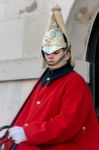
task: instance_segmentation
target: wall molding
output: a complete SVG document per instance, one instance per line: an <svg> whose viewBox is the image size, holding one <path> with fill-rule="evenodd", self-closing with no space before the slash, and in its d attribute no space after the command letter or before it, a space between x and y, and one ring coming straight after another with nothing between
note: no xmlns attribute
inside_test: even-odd
<svg viewBox="0 0 99 150"><path fill-rule="evenodd" d="M39 78L42 73L44 70L42 66L43 66L42 63L42 59L38 57L33 57L35 58L23 58L11 60L1 60L0 63L0 81L18 80L31 79Z"/></svg>

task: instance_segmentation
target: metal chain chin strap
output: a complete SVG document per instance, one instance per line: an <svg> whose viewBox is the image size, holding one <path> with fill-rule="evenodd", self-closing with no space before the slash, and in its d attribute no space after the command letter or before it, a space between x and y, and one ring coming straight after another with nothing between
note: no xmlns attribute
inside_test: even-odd
<svg viewBox="0 0 99 150"><path fill-rule="evenodd" d="M68 47L63 49L65 50L64 54L59 58L60 59L55 62L56 63L51 64L46 60L45 60L47 64L47 65L51 66L55 66L61 62L65 56L66 53L70 52L71 45L68 45Z"/></svg>

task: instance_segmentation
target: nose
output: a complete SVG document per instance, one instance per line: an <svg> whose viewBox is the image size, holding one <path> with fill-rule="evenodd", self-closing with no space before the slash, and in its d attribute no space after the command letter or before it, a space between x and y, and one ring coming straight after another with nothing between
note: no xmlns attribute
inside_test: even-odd
<svg viewBox="0 0 99 150"><path fill-rule="evenodd" d="M49 54L48 57L49 59L53 59L54 58L54 54Z"/></svg>
<svg viewBox="0 0 99 150"><path fill-rule="evenodd" d="M52 53L47 55L50 57L53 57L54 55L54 53Z"/></svg>

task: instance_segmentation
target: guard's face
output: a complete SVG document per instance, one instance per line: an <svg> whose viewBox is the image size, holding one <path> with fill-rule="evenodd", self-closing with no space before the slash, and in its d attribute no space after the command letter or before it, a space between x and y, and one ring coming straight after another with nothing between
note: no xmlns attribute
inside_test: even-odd
<svg viewBox="0 0 99 150"><path fill-rule="evenodd" d="M65 50L61 49L59 50L58 50L51 54L48 54L44 53L46 61L47 61L49 65L48 65L50 69L56 69L61 67L66 64L68 59L70 58L69 54L65 54L65 56L61 62L56 65L52 65L55 63L64 55L64 51ZM51 64L51 65L50 66L50 64Z"/></svg>

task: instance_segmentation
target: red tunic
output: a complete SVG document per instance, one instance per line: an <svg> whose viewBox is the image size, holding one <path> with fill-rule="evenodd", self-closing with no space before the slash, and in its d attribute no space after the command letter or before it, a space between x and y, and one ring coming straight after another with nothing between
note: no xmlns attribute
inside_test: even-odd
<svg viewBox="0 0 99 150"><path fill-rule="evenodd" d="M81 76L75 72L72 72L62 77L55 80L50 84L49 85L45 84L44 86L41 86L41 82L37 85L35 89L28 98L28 100L26 104L23 109L20 113L15 122L14 125L21 126L23 127L28 140L27 142L22 142L22 143L18 145L17 150L99 150L99 126L97 121L95 112L93 107L92 96L89 89L87 85ZM5 150L8 150L8 148L5 148Z"/></svg>

